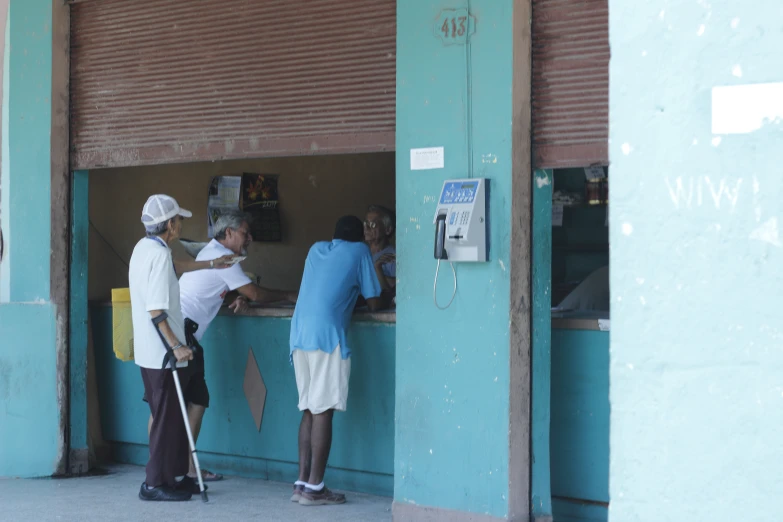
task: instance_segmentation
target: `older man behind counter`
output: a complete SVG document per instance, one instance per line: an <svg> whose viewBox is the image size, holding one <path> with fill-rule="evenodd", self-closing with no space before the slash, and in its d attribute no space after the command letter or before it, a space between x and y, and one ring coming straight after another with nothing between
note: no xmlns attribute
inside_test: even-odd
<svg viewBox="0 0 783 522"><path fill-rule="evenodd" d="M364 221L364 240L369 247L372 255L373 267L382 289L386 291L394 289L396 285L396 250L392 244L395 228L395 214L387 208L379 205L370 205Z"/></svg>

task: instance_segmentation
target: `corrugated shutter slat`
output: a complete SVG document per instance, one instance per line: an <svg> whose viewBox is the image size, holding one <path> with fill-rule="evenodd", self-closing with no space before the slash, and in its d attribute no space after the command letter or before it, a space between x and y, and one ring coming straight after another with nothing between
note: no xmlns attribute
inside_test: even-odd
<svg viewBox="0 0 783 522"><path fill-rule="evenodd" d="M585 166L595 164L608 165L609 54L608 0L533 0L533 100L532 115L533 137L533 163L538 168L556 168Z"/></svg>
<svg viewBox="0 0 783 522"><path fill-rule="evenodd" d="M396 50L396 0L132 0L77 0L71 7L71 118L72 168L81 169L266 156L394 150Z"/></svg>

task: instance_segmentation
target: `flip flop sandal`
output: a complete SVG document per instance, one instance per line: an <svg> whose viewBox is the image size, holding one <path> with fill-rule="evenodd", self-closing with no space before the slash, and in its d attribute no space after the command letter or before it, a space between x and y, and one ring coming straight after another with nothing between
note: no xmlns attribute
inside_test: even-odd
<svg viewBox="0 0 783 522"><path fill-rule="evenodd" d="M205 482L214 482L223 480L224 476L221 474L217 474L204 469L202 469L202 480Z"/></svg>

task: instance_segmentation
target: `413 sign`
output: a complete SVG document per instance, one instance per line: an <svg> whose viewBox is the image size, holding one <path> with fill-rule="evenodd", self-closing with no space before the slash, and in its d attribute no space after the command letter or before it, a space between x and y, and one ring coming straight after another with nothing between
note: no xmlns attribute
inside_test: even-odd
<svg viewBox="0 0 783 522"><path fill-rule="evenodd" d="M442 11L436 20L434 27L434 33L442 40L445 45L463 45L467 43L470 35L474 34L475 28L475 18L469 13L467 9L447 9Z"/></svg>

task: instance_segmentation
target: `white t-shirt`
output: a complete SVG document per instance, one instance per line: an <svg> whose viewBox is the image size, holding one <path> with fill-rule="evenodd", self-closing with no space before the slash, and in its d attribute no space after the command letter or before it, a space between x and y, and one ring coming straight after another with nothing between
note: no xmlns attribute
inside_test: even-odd
<svg viewBox="0 0 783 522"><path fill-rule="evenodd" d="M197 340L201 340L207 328L218 313L227 293L253 282L243 272L239 263L228 268L222 269L206 269L185 273L180 280L180 289L182 312L183 316L197 323L199 327L195 335ZM232 251L213 239L197 256L196 261L208 261L227 255L234 255Z"/></svg>
<svg viewBox="0 0 783 522"><path fill-rule="evenodd" d="M173 263L170 250L161 239L145 237L136 244L129 265L129 280L134 340L134 356L136 364L142 367L160 370L166 351L149 312L155 310L162 310L167 313L169 326L180 342L185 343L184 326L180 303L180 290ZM186 367L188 362L181 362L176 367Z"/></svg>

